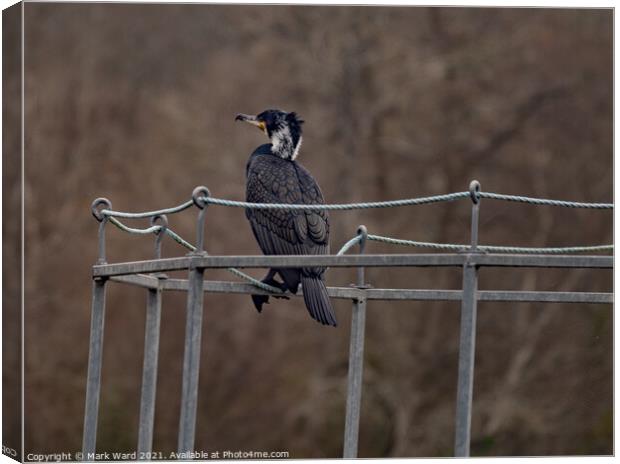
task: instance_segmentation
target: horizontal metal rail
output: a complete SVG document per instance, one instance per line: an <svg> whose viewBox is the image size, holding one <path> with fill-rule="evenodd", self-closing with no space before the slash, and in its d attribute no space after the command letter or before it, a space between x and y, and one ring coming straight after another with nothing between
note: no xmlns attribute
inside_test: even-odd
<svg viewBox="0 0 620 464"><path fill-rule="evenodd" d="M602 292L563 292L541 291L477 291L477 297L479 301L510 302L533 302L556 303L582 303L605 304L613 304L614 300L614 294Z"/></svg>
<svg viewBox="0 0 620 464"><path fill-rule="evenodd" d="M387 289L347 287L327 287L329 296L336 299L400 300L413 301L460 301L462 297L462 290L404 289ZM613 304L613 293L597 292L564 292L542 291L491 291L479 290L476 294L477 300L485 302L533 302ZM157 289L173 291L187 291L189 287L188 279L161 279L142 274L131 276L115 276L110 278L111 281L129 284L151 289ZM257 288L252 284L223 281L215 281L205 280L203 284L203 291L209 293L242 294L254 294L271 295L267 291ZM297 294L286 293L288 297L299 298L303 296L301 289Z"/></svg>
<svg viewBox="0 0 620 464"><path fill-rule="evenodd" d="M613 256L535 255L520 255L469 253L440 253L438 254L378 254L356 255L311 255L249 256L195 256L98 265L93 266L93 277L109 276L182 270L197 268L214 269L234 267L243 268L334 267L461 267L466 261L475 266L504 267L584 268L613 268Z"/></svg>

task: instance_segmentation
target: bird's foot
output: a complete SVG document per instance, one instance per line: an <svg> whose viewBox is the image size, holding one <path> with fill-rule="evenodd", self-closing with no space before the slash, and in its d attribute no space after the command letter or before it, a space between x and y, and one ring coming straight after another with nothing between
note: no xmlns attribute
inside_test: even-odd
<svg viewBox="0 0 620 464"><path fill-rule="evenodd" d="M251 295L254 304L259 314L262 310L263 304L269 304L269 295ZM272 278L267 278L260 281L273 287L278 288L284 292L286 292L287 288L285 284L276 280ZM291 299L288 295L284 294L278 295L273 293L272 297L279 299Z"/></svg>
<svg viewBox="0 0 620 464"><path fill-rule="evenodd" d="M265 295L251 295L252 300L254 304L254 305L259 313L262 312L263 303L264 304L269 304L269 296Z"/></svg>
<svg viewBox="0 0 620 464"><path fill-rule="evenodd" d="M283 292L287 292L287 288L286 284L282 283L279 282L274 279L271 281L266 283L271 286L278 288ZM274 298L281 299L285 299L289 301L290 297L284 293L282 294L274 294L272 295Z"/></svg>
<svg viewBox="0 0 620 464"><path fill-rule="evenodd" d="M283 293L287 291L287 287L285 283L277 281L275 278L271 277L272 278L266 278L261 281L262 282L270 286L280 289ZM278 295L280 294L275 294L271 295L275 298L282 299L290 299L289 295L284 294Z"/></svg>

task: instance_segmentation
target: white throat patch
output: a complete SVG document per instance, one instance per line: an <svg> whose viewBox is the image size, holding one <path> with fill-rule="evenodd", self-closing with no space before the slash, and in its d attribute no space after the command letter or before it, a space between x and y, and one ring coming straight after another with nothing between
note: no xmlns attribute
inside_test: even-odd
<svg viewBox="0 0 620 464"><path fill-rule="evenodd" d="M284 127L275 132L273 132L271 138L272 148L272 152L281 158L294 160L297 156L301 145L301 136L297 145L298 146L293 147L292 137L288 127L284 125Z"/></svg>
<svg viewBox="0 0 620 464"><path fill-rule="evenodd" d="M297 157L299 153L300 148L302 143L302 136L300 136L297 144L295 148L292 156L292 160L295 160Z"/></svg>

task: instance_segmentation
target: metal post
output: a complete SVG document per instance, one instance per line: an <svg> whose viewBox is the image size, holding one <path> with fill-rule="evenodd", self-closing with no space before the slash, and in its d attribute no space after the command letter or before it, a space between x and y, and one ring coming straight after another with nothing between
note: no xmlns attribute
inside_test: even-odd
<svg viewBox="0 0 620 464"><path fill-rule="evenodd" d="M357 458L361 402L363 375L363 363L366 309L366 296L359 296L353 300L353 305L351 325L348 379L345 424L343 459ZM362 225L358 229L358 235L361 235L360 246L360 254L364 253L367 236L366 227ZM367 287L364 281L364 267L358 267L357 288L363 289Z"/></svg>
<svg viewBox="0 0 620 464"><path fill-rule="evenodd" d="M139 459L149 459L152 448L156 395L160 326L162 295L162 288L147 289L147 301L143 371L140 411L138 446ZM165 215L152 217L151 222L154 226L157 222L162 222L161 229L157 233L155 241L155 259L161 259L161 242L164 236L167 225L167 219ZM157 274L157 279L166 279L166 274Z"/></svg>
<svg viewBox="0 0 620 464"><path fill-rule="evenodd" d="M183 371L181 406L178 445L178 453L186 453L193 451L194 445L196 418L200 357L202 321L203 311L203 290L204 268L190 264L190 269L188 281L188 294ZM206 204L202 199L202 195L208 195L208 190L204 187L197 187L194 191L192 197L195 203L200 209L198 217L196 251L189 256L204 256L204 227Z"/></svg>
<svg viewBox="0 0 620 464"><path fill-rule="evenodd" d="M138 446L139 458L149 459L148 455L152 450L152 441L153 435L157 377L160 324L162 289L148 289L147 298L147 306L145 336L145 343L140 412Z"/></svg>
<svg viewBox="0 0 620 464"><path fill-rule="evenodd" d="M461 309L461 319L456 410L455 445L455 457L468 457L470 453L471 427L471 419L473 388L474 370L477 299L478 267L467 258L463 266L463 291ZM473 203L472 208L471 231L471 248L469 252L469 256L473 253L477 253L478 237L479 200L480 184L475 180L470 185L470 192Z"/></svg>
<svg viewBox="0 0 620 464"><path fill-rule="evenodd" d="M96 447L97 424L101 382L101 375L105 312L105 293L107 277L96 277L93 281L93 287L91 313L91 320L88 363L82 448L84 460L93 460ZM100 207L104 209L111 209L112 205L110 201L105 198L96 198L91 205L91 213L99 221L98 240L98 265L106 264L105 253L105 226L109 217L101 213Z"/></svg>
<svg viewBox="0 0 620 464"><path fill-rule="evenodd" d="M204 268L193 268L189 274L189 282L186 327L183 372L181 407L178 447L179 454L193 451L194 443L196 416L199 373L203 306L203 284Z"/></svg>
<svg viewBox="0 0 620 464"><path fill-rule="evenodd" d="M94 460L94 455L96 447L96 440L99 400L100 396L101 376L103 342L104 328L105 304L105 289L107 278L96 278L93 282L93 293L88 366L83 436L83 443L82 447L84 460Z"/></svg>

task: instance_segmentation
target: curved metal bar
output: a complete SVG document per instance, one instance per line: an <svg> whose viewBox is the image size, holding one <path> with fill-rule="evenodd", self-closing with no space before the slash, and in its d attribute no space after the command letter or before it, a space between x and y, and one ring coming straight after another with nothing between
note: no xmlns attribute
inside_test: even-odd
<svg viewBox="0 0 620 464"><path fill-rule="evenodd" d="M479 202L480 198L481 187L480 183L476 180L472 180L469 186L469 191L471 199L472 200L475 205Z"/></svg>
<svg viewBox="0 0 620 464"><path fill-rule="evenodd" d="M161 249L163 237L165 236L168 228L168 220L166 215L159 215L152 217L151 222L151 226L160 226L159 230L155 232L156 236L155 243L155 259L161 259Z"/></svg>
<svg viewBox="0 0 620 464"><path fill-rule="evenodd" d="M113 206L108 198L100 197L94 200L91 205L91 212L97 221L102 222L105 216L102 212L104 210L109 209ZM104 206L105 208L99 209L100 206Z"/></svg>
<svg viewBox="0 0 620 464"><path fill-rule="evenodd" d="M205 186L198 186L193 190L192 195L192 200L195 205L200 209L204 209L208 204L206 199L211 196L209 189Z"/></svg>
<svg viewBox="0 0 620 464"><path fill-rule="evenodd" d="M105 226L109 218L103 214L101 210L113 207L111 201L106 198L101 197L94 200L91 205L91 213L99 223L98 234L98 255L97 264L106 264L105 234ZM101 205L105 208L100 209Z"/></svg>
<svg viewBox="0 0 620 464"><path fill-rule="evenodd" d="M197 230L196 249L194 253L204 253L204 231L206 212L208 204L204 199L209 197L210 193L207 187L203 186L199 186L194 189L192 195L192 200L199 209L197 224Z"/></svg>

